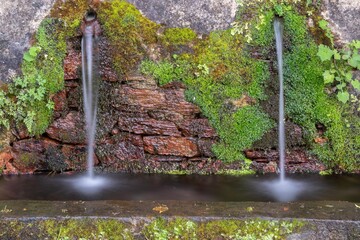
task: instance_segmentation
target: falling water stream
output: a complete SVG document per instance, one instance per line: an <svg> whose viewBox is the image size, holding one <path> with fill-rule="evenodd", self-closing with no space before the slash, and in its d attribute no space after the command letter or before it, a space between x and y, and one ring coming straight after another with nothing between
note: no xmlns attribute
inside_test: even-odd
<svg viewBox="0 0 360 240"><path fill-rule="evenodd" d="M96 127L97 102L98 96L98 88L97 79L94 73L94 39L95 35L94 20L96 19L96 15L90 11L85 17L84 22L82 44L81 43L82 53L82 84L84 108L86 126L87 148L87 161L88 177L93 179L94 173L94 150Z"/></svg>
<svg viewBox="0 0 360 240"><path fill-rule="evenodd" d="M280 18L275 18L274 23L274 27L276 42L277 60L278 66L279 88L279 112L278 129L279 151L279 161L280 181L285 181L285 128L284 105L284 101L283 78L283 39L282 41L283 35L283 25Z"/></svg>

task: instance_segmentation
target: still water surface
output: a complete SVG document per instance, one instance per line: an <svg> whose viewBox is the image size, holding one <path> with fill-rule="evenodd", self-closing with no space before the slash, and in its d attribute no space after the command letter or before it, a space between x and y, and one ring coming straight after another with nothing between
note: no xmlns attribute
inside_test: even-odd
<svg viewBox="0 0 360 240"><path fill-rule="evenodd" d="M277 175L241 176L242 177L223 176L175 175L143 174L110 174L96 175L94 179L89 179L86 175L72 174L52 175L9 176L0 178L0 200L128 200L192 200L215 201L300 201L335 200L360 202L360 175L347 176L289 175L285 182L280 182Z"/></svg>

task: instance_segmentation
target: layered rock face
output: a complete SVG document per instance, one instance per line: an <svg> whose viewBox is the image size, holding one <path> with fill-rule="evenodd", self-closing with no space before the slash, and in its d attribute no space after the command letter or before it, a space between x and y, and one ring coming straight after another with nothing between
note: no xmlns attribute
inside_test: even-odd
<svg viewBox="0 0 360 240"><path fill-rule="evenodd" d="M182 169L189 169L195 165L200 168L207 166L216 170L222 166L212 151L212 147L219 139L215 130L201 113L199 108L185 99L185 86L178 81L159 87L154 79L139 74L136 70L124 76L118 76L113 70L108 46L105 38L101 38L99 43L100 53L100 73L101 77L95 164L101 169L111 171L156 172L160 166L182 165ZM65 89L52 97L55 104L54 121L42 136L36 138L30 138L24 129L14 129L4 137L12 145L0 144L0 167L4 173L31 173L37 171L51 171L82 170L86 169L86 147L80 75L81 67L80 37L69 40L67 56L64 63L65 77ZM201 2L177 1L144 1L130 0L149 18L172 27L190 27L204 33L217 29L228 27L235 14L235 1L209 1L208 5ZM316 171L324 170L324 166L307 154L302 129L295 124L287 123L288 133L287 172ZM251 149L244 151L245 156L253 161L254 168L261 172L276 172L278 157L277 149L276 132L270 132ZM359 37L353 28L358 23L348 25L351 21L345 13L358 9L358 2L349 0L345 5L345 1L327 1L325 5L334 27L346 42ZM39 1L38 5L36 1L31 6L45 10L33 16L35 20L29 19L31 31L50 8L54 1ZM17 54L16 62L9 61L1 67L0 73L8 76L20 62L22 49ZM6 28L0 32L5 40L0 42L0 46L4 46L3 56L15 53L8 46L11 33L5 34ZM9 16L10 6L7 2L0 10L2 22ZM23 43L27 43L31 34L27 33L26 38L20 37ZM327 140L319 138L319 144ZM228 168L237 168L235 163ZM0 80L6 79L1 75ZM194 167L191 171L198 171ZM219 14L213 15L219 10Z"/></svg>
<svg viewBox="0 0 360 240"><path fill-rule="evenodd" d="M101 79L99 100L98 121L94 162L100 170L107 171L154 172L177 168L192 171L204 170L208 172L215 172L220 169L230 169L239 167L239 163L225 165L216 159L211 147L219 140L216 130L210 126L209 120L203 117L199 108L185 99L185 86L181 83L176 81L163 86L159 87L154 79L142 75L136 72L120 77L111 69L111 62L108 58L109 50L106 39L101 37L99 42L100 54L100 63L99 70ZM65 89L53 96L55 104L54 121L40 138L29 138L27 132L23 129L13 130L12 143L0 156L2 159L3 173L9 174L73 170L77 171L86 169L86 137L84 118L82 107L80 37L68 41L68 53L64 62L65 76ZM318 164L305 153L302 140L302 130L298 126L288 124L288 135L292 136L288 143L291 149L287 156L287 172L315 171L323 170L323 166ZM270 144L275 150L277 144L273 138L276 133L269 133L268 137L271 144L266 142L267 136L255 146L257 150L245 150L245 156L253 161L253 167L259 172L273 172L277 171L278 152L274 150L269 150Z"/></svg>
<svg viewBox="0 0 360 240"><path fill-rule="evenodd" d="M212 145L217 139L216 131L210 126L209 121L201 116L200 109L193 104L186 101L184 94L185 88L180 82L174 82L159 88L155 80L136 73L122 77L116 77L116 73L111 71L106 59L108 55L106 40L102 39L99 44L101 49L100 57L102 63L100 67L101 78L98 117L98 123L95 153L96 157L95 162L98 166L116 171L129 170L128 164L152 162L174 162L201 161L214 156L211 150ZM19 139L14 142L11 150L12 154L7 161L8 166L3 170L7 173L45 171L84 170L86 166L86 145L84 119L82 108L82 95L80 78L81 68L81 55L78 38L68 43L69 48L65 63L65 89L54 96L55 108L54 121L39 139L28 139L27 134L16 133Z"/></svg>

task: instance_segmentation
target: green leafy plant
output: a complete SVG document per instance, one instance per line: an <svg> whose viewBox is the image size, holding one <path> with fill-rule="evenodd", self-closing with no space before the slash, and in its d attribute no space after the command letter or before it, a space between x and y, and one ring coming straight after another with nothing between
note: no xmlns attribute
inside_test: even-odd
<svg viewBox="0 0 360 240"><path fill-rule="evenodd" d="M23 55L23 59L26 61L30 62L35 60L38 54L41 50L41 47L37 46L32 46L34 47L30 47L30 49Z"/></svg>
<svg viewBox="0 0 360 240"><path fill-rule="evenodd" d="M343 103L349 102L350 96L348 90L350 86L360 91L360 83L359 79L353 79L353 70L360 70L360 57L359 53L360 45L360 40L355 40L352 42L343 49L339 51L331 48L322 44L319 46L317 55L319 56L322 62L330 63L330 68L324 71L323 75L324 83L331 86L335 85L337 90L337 99Z"/></svg>
<svg viewBox="0 0 360 240"><path fill-rule="evenodd" d="M332 46L334 46L334 37L329 26L329 23L325 20L323 19L319 21L318 24L321 29L324 30L326 36L330 41Z"/></svg>
<svg viewBox="0 0 360 240"><path fill-rule="evenodd" d="M14 78L12 83L8 85L6 91L0 90L0 125L9 129L12 121L15 124L23 124L26 128L31 136L42 134L50 123L54 106L51 96L63 88L63 81L64 77L63 66L63 61L66 52L65 35L61 31L63 26L61 22L53 19L45 19L41 24L36 35L36 42L23 56L22 71L22 75Z"/></svg>

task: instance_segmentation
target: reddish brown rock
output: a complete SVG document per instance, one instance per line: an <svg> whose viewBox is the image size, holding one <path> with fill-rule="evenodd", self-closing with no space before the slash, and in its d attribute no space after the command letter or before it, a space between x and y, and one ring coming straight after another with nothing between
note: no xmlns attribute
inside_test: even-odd
<svg viewBox="0 0 360 240"><path fill-rule="evenodd" d="M63 145L61 151L64 157L65 161L68 166L69 169L74 170L85 170L87 167L87 161L86 157L87 155L87 149L85 145ZM97 165L99 162L96 155L94 155L94 165Z"/></svg>
<svg viewBox="0 0 360 240"><path fill-rule="evenodd" d="M120 88L122 89L115 89L114 94L120 97L114 105L115 108L122 110L129 111L129 107L138 112L144 111L159 110L165 110L177 113L187 117L194 117L201 111L198 107L186 101L184 94L184 89L159 89L155 90L143 89L135 89L125 85Z"/></svg>
<svg viewBox="0 0 360 240"><path fill-rule="evenodd" d="M85 144L86 142L83 118L78 112L71 112L64 117L65 118L60 118L54 121L49 127L46 132L50 138L60 141L64 143L79 144Z"/></svg>
<svg viewBox="0 0 360 240"><path fill-rule="evenodd" d="M63 162L62 156L57 156L60 151L56 151L58 148L58 144L52 140L46 139L26 139L14 143L12 150L14 158L12 165L21 173L32 173L37 170L51 170L53 166L52 164L56 162ZM66 168L66 166L63 167Z"/></svg>
<svg viewBox="0 0 360 240"><path fill-rule="evenodd" d="M178 162L185 161L186 159L185 157L171 156L163 156L153 155L149 155L148 158L149 161L164 162Z"/></svg>
<svg viewBox="0 0 360 240"><path fill-rule="evenodd" d="M264 155L263 152L254 150L245 150L244 152L246 157L253 160L261 158L263 158Z"/></svg>
<svg viewBox="0 0 360 240"><path fill-rule="evenodd" d="M125 85L120 88L121 89L116 89L115 94L119 96L119 98L118 102L121 104L133 106L137 106L138 107L138 111L145 110L150 110L154 109L163 108L165 104L165 94L162 92L158 90L139 89L135 89ZM117 107L116 104L115 107Z"/></svg>
<svg viewBox="0 0 360 240"><path fill-rule="evenodd" d="M194 117L198 114L200 113L200 109L195 105L186 101L185 98L185 89L167 89L165 90L166 104L166 109L171 110L172 110L183 115L187 117Z"/></svg>
<svg viewBox="0 0 360 240"><path fill-rule="evenodd" d="M13 130L12 128L12 133L16 138L20 140L25 139L30 137L30 135L25 125L24 124L21 124L17 125Z"/></svg>
<svg viewBox="0 0 360 240"><path fill-rule="evenodd" d="M81 68L81 52L77 51L73 50L75 49L69 49L67 55L64 60L64 79L67 80L71 80L80 78L78 75L78 69Z"/></svg>
<svg viewBox="0 0 360 240"><path fill-rule="evenodd" d="M99 158L102 164L106 165L110 165L116 163L120 161L139 161L145 159L145 155L143 145L143 141L141 136L132 134L126 134L122 133L124 134L115 135L111 138L107 139L99 145L97 147L96 151Z"/></svg>
<svg viewBox="0 0 360 240"><path fill-rule="evenodd" d="M181 156L188 157L192 157L199 156L200 154L199 150L193 138L177 137L166 137L160 136L158 137L152 136L142 138L144 139L144 147L145 151L151 154Z"/></svg>
<svg viewBox="0 0 360 240"><path fill-rule="evenodd" d="M276 173L277 171L277 164L274 162L268 162L270 163L265 164L263 168L263 172L270 173Z"/></svg>
<svg viewBox="0 0 360 240"><path fill-rule="evenodd" d="M80 97L82 94L79 84L77 81L66 81L65 86L67 97L67 104L69 108L78 110L81 108L80 103Z"/></svg>
<svg viewBox="0 0 360 240"><path fill-rule="evenodd" d="M274 150L247 150L244 152L246 157L254 161L261 162L269 162L274 161L274 162L278 161L279 157L279 155L278 151ZM288 151L286 154L286 162L289 163L304 163L309 161L310 157L311 156L308 156L304 150L298 149L293 149L295 150Z"/></svg>
<svg viewBox="0 0 360 240"><path fill-rule="evenodd" d="M119 79L116 73L113 68L112 50L108 42L105 37L101 36L100 36L98 41L99 45L99 53L101 61L99 63L99 72L102 80L110 82L115 82L119 81Z"/></svg>
<svg viewBox="0 0 360 240"><path fill-rule="evenodd" d="M167 121L161 121L149 118L130 117L122 116L120 114L119 123L118 121L119 128L123 131L131 132L136 134L155 135L181 136L181 134L174 123Z"/></svg>
<svg viewBox="0 0 360 240"><path fill-rule="evenodd" d="M52 98L52 99L54 102L54 110L57 111L63 111L65 109L67 100L66 99L66 91L64 90L61 91L55 94Z"/></svg>
<svg viewBox="0 0 360 240"><path fill-rule="evenodd" d="M179 124L179 128L185 137L186 136L190 136L204 138L218 137L216 132L210 125L208 120L206 119L188 119Z"/></svg>
<svg viewBox="0 0 360 240"><path fill-rule="evenodd" d="M197 143L198 143L198 147L200 152L202 156L207 157L215 157L215 155L212 151L212 147L216 142L217 141L213 139L201 138L203 139L199 139Z"/></svg>
<svg viewBox="0 0 360 240"><path fill-rule="evenodd" d="M19 141L13 143L13 147L12 149L15 154L16 154L19 152L41 153L45 152L45 151L47 147L57 145L57 143L48 139L28 139Z"/></svg>
<svg viewBox="0 0 360 240"><path fill-rule="evenodd" d="M1 173L4 174L19 174L19 170L18 170L12 165L13 157L13 156L9 149L5 149L1 152L0 153L0 165Z"/></svg>
<svg viewBox="0 0 360 240"><path fill-rule="evenodd" d="M132 74L134 75L127 75L125 78L125 80L128 86L129 86L136 89L157 89L158 87L156 81L152 78L146 77L142 75Z"/></svg>
<svg viewBox="0 0 360 240"><path fill-rule="evenodd" d="M208 158L199 157L195 157L193 158L189 158L189 161L196 162L207 162Z"/></svg>
<svg viewBox="0 0 360 240"><path fill-rule="evenodd" d="M148 110L148 115L152 118L157 119L155 120L170 121L176 123L182 122L184 118L183 115L182 115L178 113L166 110L150 110L149 112Z"/></svg>

